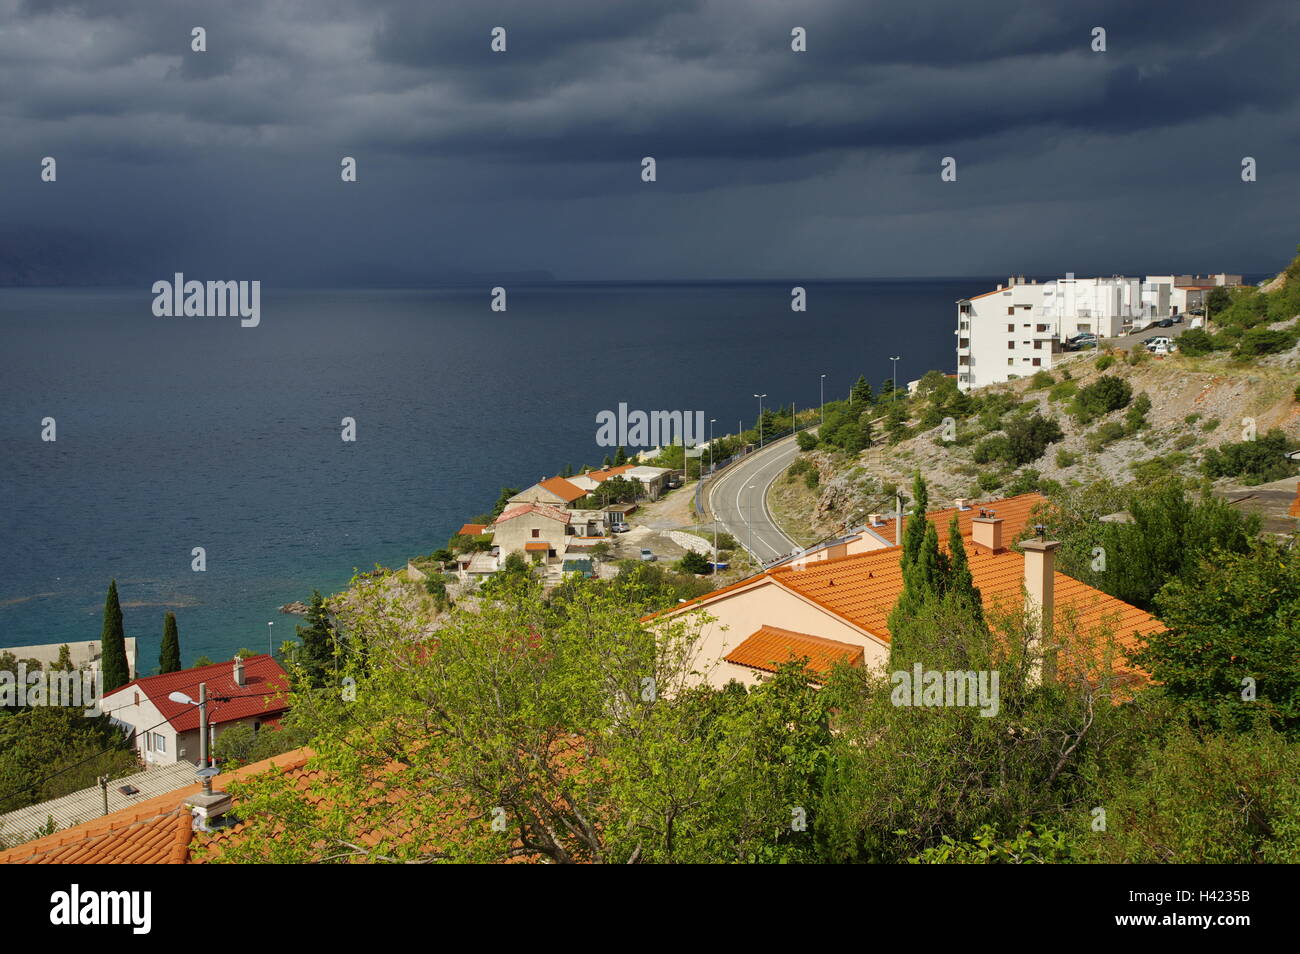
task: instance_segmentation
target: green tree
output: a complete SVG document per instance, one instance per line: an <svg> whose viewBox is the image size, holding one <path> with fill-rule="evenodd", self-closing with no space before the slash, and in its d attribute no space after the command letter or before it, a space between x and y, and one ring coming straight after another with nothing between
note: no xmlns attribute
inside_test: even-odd
<svg viewBox="0 0 1300 954"><path fill-rule="evenodd" d="M628 457L624 447L620 445L617 449L614 459L613 466L621 466L627 463Z"/></svg>
<svg viewBox="0 0 1300 954"><path fill-rule="evenodd" d="M296 627L296 634L301 643L294 660L302 671L308 685L319 689L327 684L335 669L335 658L338 648L336 633L323 599L319 591L314 591L309 610L306 615L307 625Z"/></svg>
<svg viewBox="0 0 1300 954"><path fill-rule="evenodd" d="M851 389L850 396L851 403L855 405L870 405L874 400L872 388L863 375L861 374Z"/></svg>
<svg viewBox="0 0 1300 954"><path fill-rule="evenodd" d="M101 641L103 692L109 692L129 682L131 677L126 651L122 613L115 581L112 580L106 596Z"/></svg>
<svg viewBox="0 0 1300 954"><path fill-rule="evenodd" d="M73 671L74 667L71 659L70 648L66 643L60 646L57 659L52 668L53 671L57 671L68 672Z"/></svg>
<svg viewBox="0 0 1300 954"><path fill-rule="evenodd" d="M700 575L712 573L712 565L708 558L703 555L692 550L685 553L679 562L679 569L683 572Z"/></svg>
<svg viewBox="0 0 1300 954"><path fill-rule="evenodd" d="M161 673L167 673L176 672L182 670L181 653L176 618L174 612L165 612L161 651L159 663Z"/></svg>
<svg viewBox="0 0 1300 954"><path fill-rule="evenodd" d="M1217 551L1203 558L1185 578L1171 580L1156 596L1156 606L1168 629L1151 635L1133 659L1202 722L1242 729L1261 713L1267 713L1277 728L1300 734L1300 620L1300 550L1261 540L1248 552Z"/></svg>

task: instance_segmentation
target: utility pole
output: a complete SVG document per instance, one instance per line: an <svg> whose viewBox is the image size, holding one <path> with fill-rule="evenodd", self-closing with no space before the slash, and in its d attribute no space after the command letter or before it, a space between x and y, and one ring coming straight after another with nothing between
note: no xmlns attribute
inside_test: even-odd
<svg viewBox="0 0 1300 954"><path fill-rule="evenodd" d="M891 399L896 401L897 395L896 372L896 363L901 357L891 357L890 359L893 363L891 367Z"/></svg>
<svg viewBox="0 0 1300 954"><path fill-rule="evenodd" d="M272 633L273 621L268 621L268 655L272 656L274 655L272 647Z"/></svg>
<svg viewBox="0 0 1300 954"><path fill-rule="evenodd" d="M108 798L108 793L107 789L109 780L109 775L104 775L97 778L102 790L103 806L103 815L106 816L109 814Z"/></svg>
<svg viewBox="0 0 1300 954"><path fill-rule="evenodd" d="M820 377L820 405L821 409L820 418L820 423L824 425L824 384L826 375L824 372Z"/></svg>
<svg viewBox="0 0 1300 954"><path fill-rule="evenodd" d="M760 445L760 451L763 445L762 414L762 399L766 397L766 393L762 394L754 394L753 396L758 399L759 416L758 418Z"/></svg>
<svg viewBox="0 0 1300 954"><path fill-rule="evenodd" d="M208 700L206 682L199 685L199 700L198 704L200 728L200 760L202 769L207 769L209 765L209 734L207 708ZM203 780L203 795L212 795L211 775L204 775Z"/></svg>

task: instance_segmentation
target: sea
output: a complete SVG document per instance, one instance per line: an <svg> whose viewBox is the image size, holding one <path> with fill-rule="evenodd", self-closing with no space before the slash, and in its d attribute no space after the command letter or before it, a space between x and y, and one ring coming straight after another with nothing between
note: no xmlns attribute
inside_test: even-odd
<svg viewBox="0 0 1300 954"><path fill-rule="evenodd" d="M820 282L553 283L508 287L504 311L493 311L489 286L410 289L286 289L263 285L259 325L245 328L238 317L155 317L151 289L0 288L0 647L98 640L108 581L116 579L128 634L138 638L140 672L156 666L165 611L176 612L184 661L228 658L241 647L260 652L292 636L299 618L278 612L280 605L343 589L356 571L391 566L441 547L462 523L491 509L502 487L521 488L570 466L598 465L611 449L596 445L596 414L619 409L702 411L719 435L753 425L759 405L813 407L825 399L842 398L861 373L876 388L895 371L900 388L930 369L954 370L955 300L993 288L997 278ZM791 311L791 287L806 288L807 311ZM344 418L355 421L355 441L343 441ZM196 571L194 549L202 548L205 568Z"/></svg>

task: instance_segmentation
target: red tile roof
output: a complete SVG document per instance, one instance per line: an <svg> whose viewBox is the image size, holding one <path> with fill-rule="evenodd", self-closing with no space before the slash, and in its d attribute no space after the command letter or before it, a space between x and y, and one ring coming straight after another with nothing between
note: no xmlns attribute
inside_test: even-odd
<svg viewBox="0 0 1300 954"><path fill-rule="evenodd" d="M457 531L457 535L466 536L473 536L482 535L486 528L486 524L466 523Z"/></svg>
<svg viewBox="0 0 1300 954"><path fill-rule="evenodd" d="M550 547L549 543L545 541L529 541L525 543L525 551L549 551Z"/></svg>
<svg viewBox="0 0 1300 954"><path fill-rule="evenodd" d="M810 678L817 680L829 674L836 663L858 666L863 665L864 655L862 647L809 634L800 633L777 627L764 625L736 647L725 657L728 662L767 672L775 672L779 666L793 659L808 658L807 668Z"/></svg>
<svg viewBox="0 0 1300 954"><path fill-rule="evenodd" d="M257 716L267 717L288 711L288 677L281 665L271 656L262 654L244 659L245 686L237 686L234 681L233 662L224 662L153 676L139 678L106 695L102 703L104 710L114 710L113 698L129 691L138 691L149 699L177 732L196 730L198 726L198 707L171 701L168 697L171 692L182 691L197 701L199 683L207 683L208 696L229 696L229 702L210 702L208 709L209 723L216 724Z"/></svg>

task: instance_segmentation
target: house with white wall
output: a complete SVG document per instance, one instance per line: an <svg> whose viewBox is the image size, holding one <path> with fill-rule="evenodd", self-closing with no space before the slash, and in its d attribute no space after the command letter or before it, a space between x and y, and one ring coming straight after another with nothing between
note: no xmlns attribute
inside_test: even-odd
<svg viewBox="0 0 1300 954"><path fill-rule="evenodd" d="M170 700L171 693L182 692L197 702L201 684L207 685L210 744L235 725L248 725L257 730L275 725L288 709L288 674L274 658L264 654L134 680L104 696L99 707L118 725L133 732L141 761L148 765L162 765L185 761L198 765L200 758L199 707Z"/></svg>

